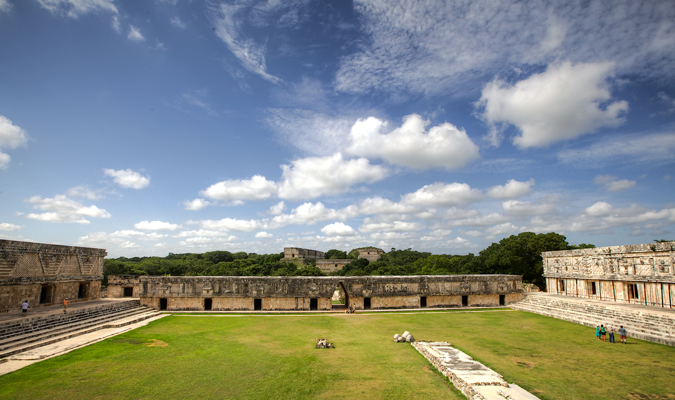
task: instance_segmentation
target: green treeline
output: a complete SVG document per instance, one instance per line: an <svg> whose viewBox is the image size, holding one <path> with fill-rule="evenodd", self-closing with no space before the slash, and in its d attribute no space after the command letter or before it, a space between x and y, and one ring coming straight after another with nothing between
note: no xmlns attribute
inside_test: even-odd
<svg viewBox="0 0 675 400"><path fill-rule="evenodd" d="M407 249L403 250L392 249L381 256L380 260L373 262L363 259L357 259L358 251L353 250L349 252L333 249L325 253L326 259L355 259L336 273L341 276L360 275L435 275L458 274L512 274L523 275L523 281L543 285L541 252L548 251L595 247L589 244L569 245L565 236L555 233L539 234L525 232L518 235L511 236L491 245L476 255L439 255ZM316 267L315 262L302 266L292 263L281 262L283 254L232 253L227 251L213 251L200 254L191 253L181 254L170 253L167 257L143 257L107 259L104 262L104 277L111 275L159 275L182 276L321 276L325 275Z"/></svg>

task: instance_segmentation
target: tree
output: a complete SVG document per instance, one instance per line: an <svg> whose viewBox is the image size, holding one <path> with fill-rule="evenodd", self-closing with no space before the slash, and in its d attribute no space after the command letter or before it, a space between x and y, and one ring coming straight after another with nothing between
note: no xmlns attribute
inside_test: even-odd
<svg viewBox="0 0 675 400"><path fill-rule="evenodd" d="M543 273L543 264L541 252L545 251L566 250L570 247L565 236L553 232L545 234L536 234L532 232L525 232L502 239L499 243L495 243L479 253L484 262L484 268L481 273L515 274L522 275L524 282L531 282L543 286L544 282Z"/></svg>
<svg viewBox="0 0 675 400"><path fill-rule="evenodd" d="M325 259L347 259L348 257L346 252L339 250L335 249L331 249L324 254Z"/></svg>

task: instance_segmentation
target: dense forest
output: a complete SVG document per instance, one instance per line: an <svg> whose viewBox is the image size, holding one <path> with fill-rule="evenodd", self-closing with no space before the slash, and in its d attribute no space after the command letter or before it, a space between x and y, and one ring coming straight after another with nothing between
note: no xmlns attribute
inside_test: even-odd
<svg viewBox="0 0 675 400"><path fill-rule="evenodd" d="M556 233L536 234L529 231L500 240L476 254L461 255L435 254L408 249L402 250L393 248L381 256L380 260L373 262L363 259L357 259L358 253L355 249L348 252L335 249L325 252L325 259L355 259L336 273L341 276L360 275L435 275L458 274L514 274L523 275L523 281L543 285L541 252L549 251L596 247L588 244L570 245L564 236ZM313 261L303 267L293 263L281 262L284 252L277 254L261 254L241 252L233 253L226 251L213 251L200 254L193 253L179 254L170 253L165 257L141 257L108 259L104 260L104 277L111 275L159 275L182 276L325 276Z"/></svg>

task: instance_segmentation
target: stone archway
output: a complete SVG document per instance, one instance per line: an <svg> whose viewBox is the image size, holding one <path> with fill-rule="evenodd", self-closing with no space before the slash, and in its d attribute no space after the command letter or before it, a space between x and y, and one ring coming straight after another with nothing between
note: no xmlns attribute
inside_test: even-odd
<svg viewBox="0 0 675 400"><path fill-rule="evenodd" d="M334 291L338 291L342 293L342 298L343 302L338 304L332 304L332 310L343 311L348 307L349 303L349 296L344 284L341 280L336 287Z"/></svg>

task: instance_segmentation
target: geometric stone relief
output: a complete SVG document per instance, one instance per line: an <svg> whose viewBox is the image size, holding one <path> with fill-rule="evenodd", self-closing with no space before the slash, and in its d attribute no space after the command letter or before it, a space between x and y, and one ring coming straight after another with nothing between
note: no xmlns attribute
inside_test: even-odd
<svg viewBox="0 0 675 400"><path fill-rule="evenodd" d="M58 273L59 277L76 276L82 275L79 264L78 255L69 255L64 257L63 257L60 268Z"/></svg>
<svg viewBox="0 0 675 400"><path fill-rule="evenodd" d="M43 277L44 275L39 258L37 253L27 253L20 256L11 274L11 278Z"/></svg>

